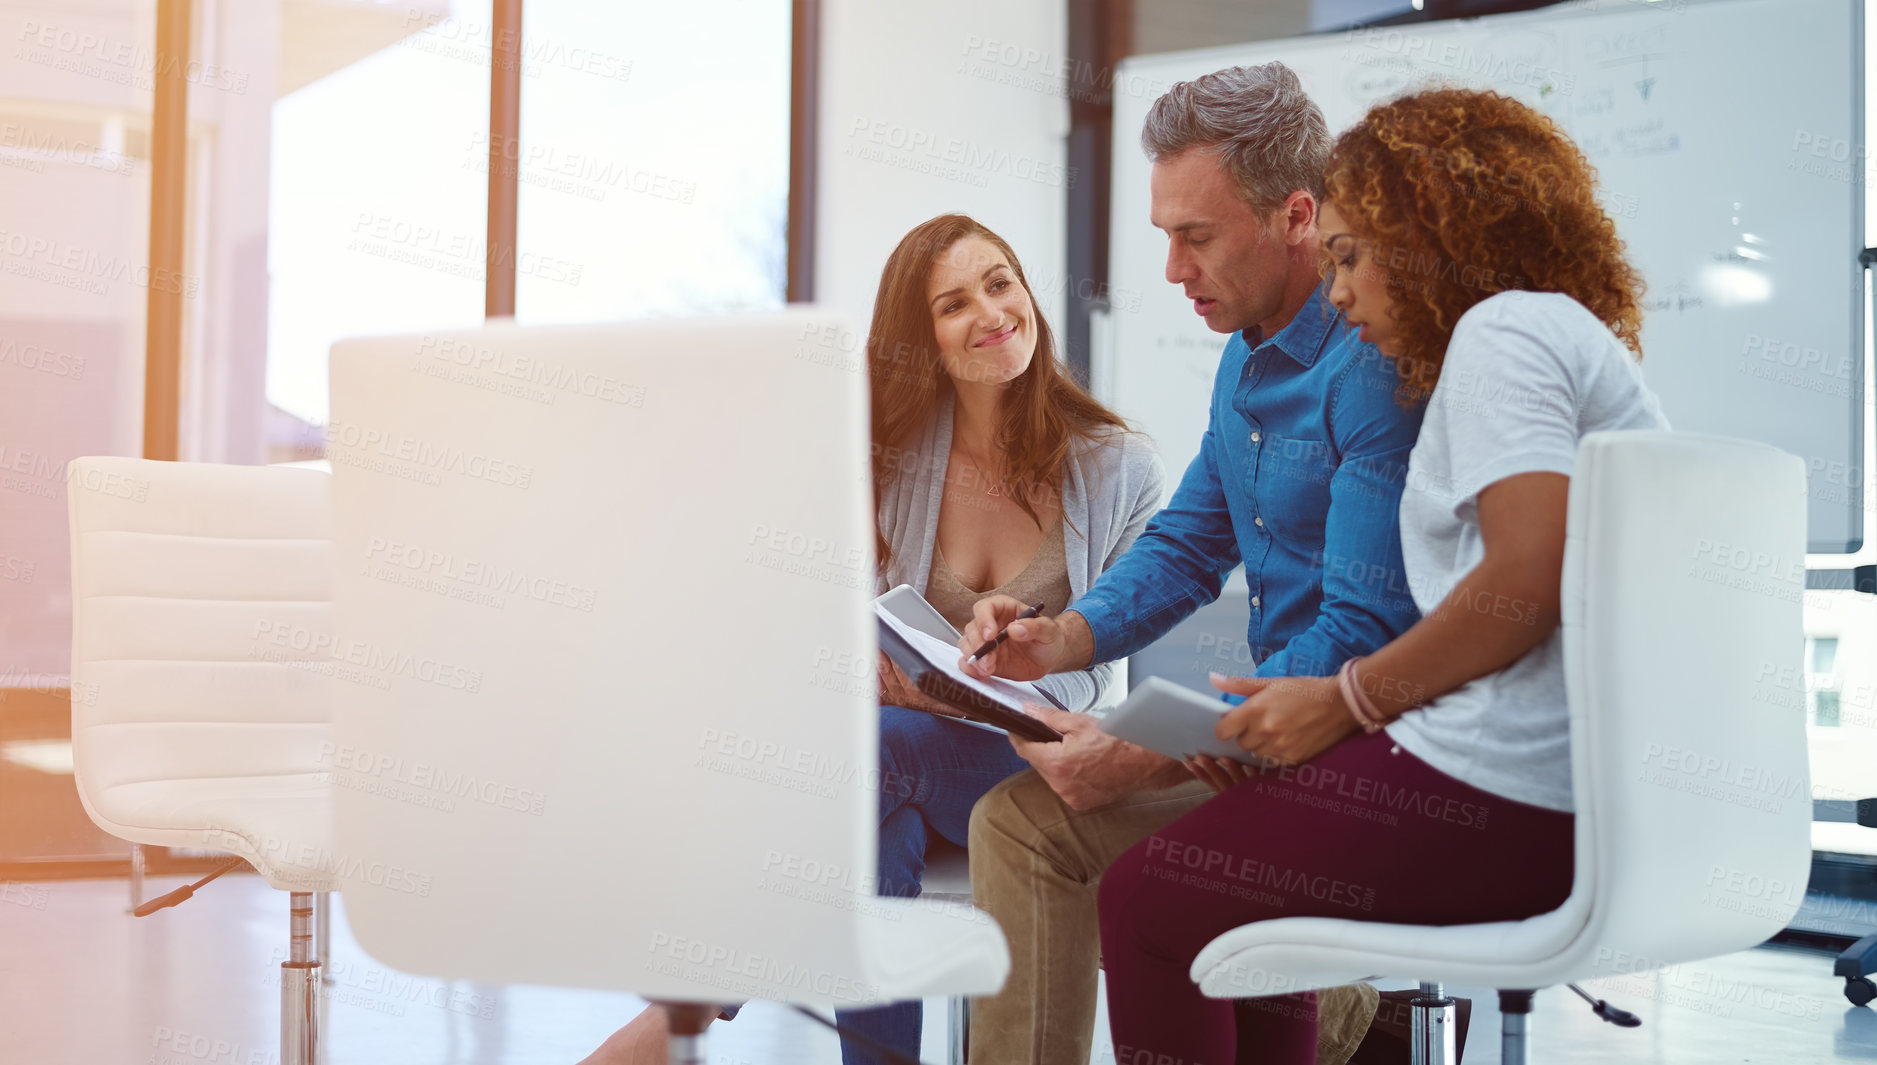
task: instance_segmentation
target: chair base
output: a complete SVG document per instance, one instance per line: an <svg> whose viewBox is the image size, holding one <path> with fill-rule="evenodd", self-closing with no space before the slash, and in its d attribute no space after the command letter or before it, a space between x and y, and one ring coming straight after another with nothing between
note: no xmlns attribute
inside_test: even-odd
<svg viewBox="0 0 1877 1065"><path fill-rule="evenodd" d="M319 1065L321 1008L324 997L321 977L322 965L318 962L294 963L282 962L281 975L281 1065Z"/></svg>
<svg viewBox="0 0 1877 1065"><path fill-rule="evenodd" d="M141 844L130 843L130 871L128 884L130 899L128 912L134 913L143 903L143 883L146 870L146 858Z"/></svg>
<svg viewBox="0 0 1877 1065"><path fill-rule="evenodd" d="M1455 1043L1454 1000L1445 994L1441 984L1423 982L1416 997L1412 1001L1412 1034L1410 1042L1410 1058L1413 1065L1458 1065L1459 1059ZM1534 992L1527 990L1500 990L1499 998L1502 1021L1501 1046L1501 1065L1527 1065L1527 1024Z"/></svg>
<svg viewBox="0 0 1877 1065"><path fill-rule="evenodd" d="M1501 1054L1501 1065L1527 1065L1527 1025L1535 992L1528 990L1499 990L1499 998L1502 1017Z"/></svg>
<svg viewBox="0 0 1877 1065"><path fill-rule="evenodd" d="M1862 1007L1877 999L1877 986L1870 978L1873 973L1877 973L1877 933L1860 939L1838 955L1834 964L1834 974L1845 978L1846 982L1844 990L1846 997L1853 1005Z"/></svg>
<svg viewBox="0 0 1877 1065"><path fill-rule="evenodd" d="M281 966L280 1065L320 1065L320 1033L325 997L322 959L315 957L314 898L311 892L290 892L290 942L288 958Z"/></svg>
<svg viewBox="0 0 1877 1065"><path fill-rule="evenodd" d="M948 1065L966 1065L968 1057L969 1011L969 998L957 996L949 999L948 1038Z"/></svg>
<svg viewBox="0 0 1877 1065"><path fill-rule="evenodd" d="M668 1065L706 1065L703 1034L707 1026L719 1013L719 1007L702 1004L653 1001L665 1011L668 1034Z"/></svg>
<svg viewBox="0 0 1877 1065"><path fill-rule="evenodd" d="M1421 982L1419 994L1411 1001L1412 1010L1411 1055L1416 1065L1456 1065L1457 1057L1455 1033L1455 1005L1453 999L1445 995L1440 983Z"/></svg>

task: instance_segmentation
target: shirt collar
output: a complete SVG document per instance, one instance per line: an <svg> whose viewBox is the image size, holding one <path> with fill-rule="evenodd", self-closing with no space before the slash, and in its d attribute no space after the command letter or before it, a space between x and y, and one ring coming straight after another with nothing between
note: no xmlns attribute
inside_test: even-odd
<svg viewBox="0 0 1877 1065"><path fill-rule="evenodd" d="M1261 328L1256 326L1241 331L1241 338L1253 352L1268 342L1307 370L1315 363L1330 337L1344 327L1341 313L1327 303L1323 286L1318 286L1288 324L1267 340L1263 336Z"/></svg>

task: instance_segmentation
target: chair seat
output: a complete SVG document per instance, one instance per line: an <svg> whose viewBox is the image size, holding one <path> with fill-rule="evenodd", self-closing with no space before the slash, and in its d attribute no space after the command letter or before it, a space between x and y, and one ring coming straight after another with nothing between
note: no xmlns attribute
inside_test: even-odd
<svg viewBox="0 0 1877 1065"><path fill-rule="evenodd" d="M92 816L113 835L141 844L223 850L248 860L271 886L281 890L311 892L333 890L340 869L332 850L331 787L326 773L152 781L103 788Z"/></svg>
<svg viewBox="0 0 1877 1065"><path fill-rule="evenodd" d="M1205 994L1214 997L1251 997L1294 993L1377 979L1433 981L1506 988L1542 987L1594 975L1584 935L1589 909L1575 896L1559 909L1524 920L1443 926L1424 926L1324 918L1284 918L1245 925L1218 936L1197 954L1189 973Z"/></svg>
<svg viewBox="0 0 1877 1065"><path fill-rule="evenodd" d="M990 916L972 907L929 897L913 899L879 898L862 926L864 944L881 1003L933 996L988 995L1001 989L1010 969L1009 951L1001 931Z"/></svg>

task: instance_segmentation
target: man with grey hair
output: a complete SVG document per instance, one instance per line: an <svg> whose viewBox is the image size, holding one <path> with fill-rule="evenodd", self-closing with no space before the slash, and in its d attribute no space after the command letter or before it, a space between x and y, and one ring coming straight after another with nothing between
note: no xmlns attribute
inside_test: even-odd
<svg viewBox="0 0 1877 1065"><path fill-rule="evenodd" d="M1010 640L968 669L1024 680L1132 655L1219 595L1229 572L1243 563L1251 613L1247 639L1260 676L1330 676L1346 659L1376 650L1419 620L1403 576L1396 509L1422 412L1397 405L1393 364L1358 338L1325 299L1319 282L1317 217L1330 138L1323 116L1288 67L1273 63L1222 70L1175 86L1152 105L1141 139L1151 162L1151 218L1170 240L1165 271L1213 331L1228 334L1201 448L1170 501L1119 561L1059 616L1016 622L1025 605L1006 596L982 599L961 645L969 648L1008 623ZM997 785L974 809L969 840L975 903L998 920L1011 943L1012 973L1002 993L975 1002L970 1033L970 1059L990 1065L1024 1062L1082 1065L1089 1060L1097 986L1096 887L1109 862L1239 778L1216 764L1196 769L1107 736L1090 717L1032 708L1066 737L1059 743L1013 742L1033 767ZM1375 989L1360 984L1318 994L1319 1065L1349 1062L1377 1017ZM1214 674L1214 683L1230 696L1249 686ZM1281 892L1298 888L1261 883L1242 887Z"/></svg>

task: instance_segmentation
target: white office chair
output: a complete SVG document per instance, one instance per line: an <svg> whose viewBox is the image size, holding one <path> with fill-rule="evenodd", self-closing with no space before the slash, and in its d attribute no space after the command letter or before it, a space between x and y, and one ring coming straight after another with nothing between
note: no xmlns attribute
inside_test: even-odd
<svg viewBox="0 0 1877 1065"><path fill-rule="evenodd" d="M1286 994L1381 977L1424 981L1415 1013L1415 1061L1444 1064L1453 1060L1451 1012L1441 981L1502 989L1502 1062L1523 1065L1532 989L1603 975L1640 972L1751 948L1782 929L1799 904L1796 891L1753 898L1753 885L1806 883L1811 806L1803 719L1754 696L1801 662L1806 477L1800 459L1761 444L1685 433L1612 431L1584 438L1571 485L1561 605L1576 811L1575 878L1571 896L1555 911L1521 921L1436 927L1292 917L1249 924L1217 937L1196 956L1190 976L1211 997ZM1635 1023L1600 1005L1600 1016Z"/></svg>
<svg viewBox="0 0 1877 1065"><path fill-rule="evenodd" d="M674 1005L672 1062L695 1060L698 1004L753 999L860 1006L932 995L993 993L1009 969L1002 933L974 909L871 895L877 843L877 710L874 690L850 680L875 655L866 394L846 326L801 309L716 320L532 329L503 323L464 333L338 343L331 358L337 628L383 678L334 711L335 743L474 785L448 804L342 789L334 795L339 850L408 875L396 883L344 882L352 927L365 950L401 970L459 978L623 990Z"/></svg>
<svg viewBox="0 0 1877 1065"><path fill-rule="evenodd" d="M136 844L222 849L250 863L271 886L290 893L290 950L282 968L281 1061L286 1065L312 1065L318 1052L322 958L315 949L314 896L332 890L335 864L330 844L330 669L330 477L311 471L90 457L73 461L68 476L73 612L72 682L89 697L72 703L75 782L85 811L102 830ZM140 915L184 900L198 883L137 908Z"/></svg>

